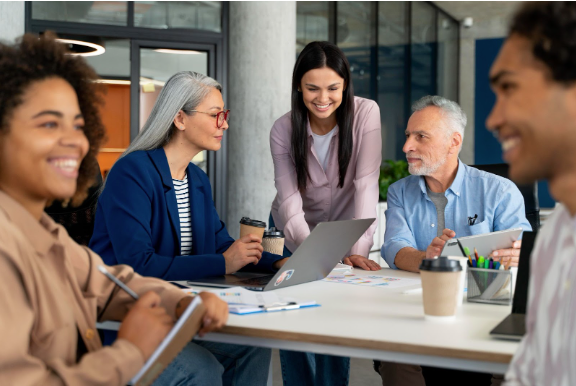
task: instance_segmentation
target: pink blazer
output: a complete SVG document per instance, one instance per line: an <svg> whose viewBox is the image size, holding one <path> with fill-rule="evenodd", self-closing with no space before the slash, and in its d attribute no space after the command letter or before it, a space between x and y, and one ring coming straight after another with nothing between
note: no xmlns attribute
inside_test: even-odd
<svg viewBox="0 0 576 386"><path fill-rule="evenodd" d="M273 125L270 136L270 143L273 160L277 193L272 205L272 216L277 227L284 230L286 237L286 245L292 252L299 246L317 224L321 222L351 219L376 218L376 207L379 196L378 180L382 157L381 152L382 145L381 134L380 111L376 102L355 96L355 115L353 125L353 150L343 187L338 189L339 174L338 169L338 126L332 138L328 153L328 163L325 173L314 150L312 133L309 122L307 126L309 142L308 167L311 179L308 183L306 191L302 194L298 191L295 164L291 152L291 134L292 130L290 112L279 118ZM348 255L361 255L367 257L373 244L373 236L376 226L375 221L353 247Z"/></svg>

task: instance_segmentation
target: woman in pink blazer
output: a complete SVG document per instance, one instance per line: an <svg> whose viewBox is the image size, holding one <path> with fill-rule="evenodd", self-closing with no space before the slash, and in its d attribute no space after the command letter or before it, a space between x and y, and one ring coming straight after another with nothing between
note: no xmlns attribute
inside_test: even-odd
<svg viewBox="0 0 576 386"><path fill-rule="evenodd" d="M299 56L294 68L292 84L292 110L277 120L271 129L270 142L274 165L277 194L272 206L272 217L277 228L283 229L286 236L286 246L289 251L294 251L320 222L376 217L376 207L379 195L378 182L381 160L381 128L379 107L374 101L354 96L349 63L341 50L329 42L312 42L306 46ZM349 358L281 351L281 357L285 384L347 385L349 374ZM381 266L367 258L373 243L373 236L376 226L375 222L355 244L342 262L367 270L379 270Z"/></svg>

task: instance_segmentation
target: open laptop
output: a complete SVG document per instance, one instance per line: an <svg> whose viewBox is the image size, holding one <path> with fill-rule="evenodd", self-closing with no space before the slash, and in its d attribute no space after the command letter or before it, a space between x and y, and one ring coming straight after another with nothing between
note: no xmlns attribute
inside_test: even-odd
<svg viewBox="0 0 576 386"><path fill-rule="evenodd" d="M270 274L243 272L188 281L190 285L217 287L228 287L241 286L251 290L260 291L267 291L319 280L325 278L376 219L361 219L319 223L276 274Z"/></svg>
<svg viewBox="0 0 576 386"><path fill-rule="evenodd" d="M525 333L525 317L527 305L530 270L530 257L534 244L537 233L525 231L523 235L517 276L512 308L512 313L508 316L490 332L490 335L497 338L520 341Z"/></svg>

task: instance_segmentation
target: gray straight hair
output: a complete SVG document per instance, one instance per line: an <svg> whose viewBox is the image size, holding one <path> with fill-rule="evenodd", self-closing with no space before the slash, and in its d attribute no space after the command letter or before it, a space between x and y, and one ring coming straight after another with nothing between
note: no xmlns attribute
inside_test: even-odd
<svg viewBox="0 0 576 386"><path fill-rule="evenodd" d="M223 87L215 80L205 75L190 71L183 71L175 74L168 80L161 91L148 119L139 134L121 156L121 158L135 151L142 150L151 150L162 147L169 142L175 129L174 119L180 110L184 110L189 115L188 111L193 110L201 103L211 90L215 88L221 92Z"/></svg>
<svg viewBox="0 0 576 386"><path fill-rule="evenodd" d="M421 98L412 105L412 111L415 112L420 111L429 106L435 106L441 109L444 114L443 115L448 117L449 121L449 127L446 128L446 134L449 138L456 130L461 136L463 142L465 129L467 122L467 117L465 113L457 103L441 96L435 96L429 95Z"/></svg>

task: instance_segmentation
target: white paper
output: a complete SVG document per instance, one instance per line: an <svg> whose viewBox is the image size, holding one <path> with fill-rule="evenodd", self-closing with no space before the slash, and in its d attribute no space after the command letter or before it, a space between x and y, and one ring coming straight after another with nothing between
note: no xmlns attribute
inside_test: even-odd
<svg viewBox="0 0 576 386"><path fill-rule="evenodd" d="M421 284L421 280L417 279L398 278L382 276L378 275L358 276L352 273L347 273L345 274L332 274L327 276L323 281L337 283L351 284L365 286L392 288L392 289Z"/></svg>
<svg viewBox="0 0 576 386"><path fill-rule="evenodd" d="M292 302L296 303L301 307L311 306L317 303L314 301L299 301L290 297L279 297L275 291L257 292L248 290L242 287L230 287L232 288L217 289L209 291L215 294L221 299L228 303L229 307L229 312L239 314L259 312L263 311L259 306L271 307L270 306L286 304Z"/></svg>

